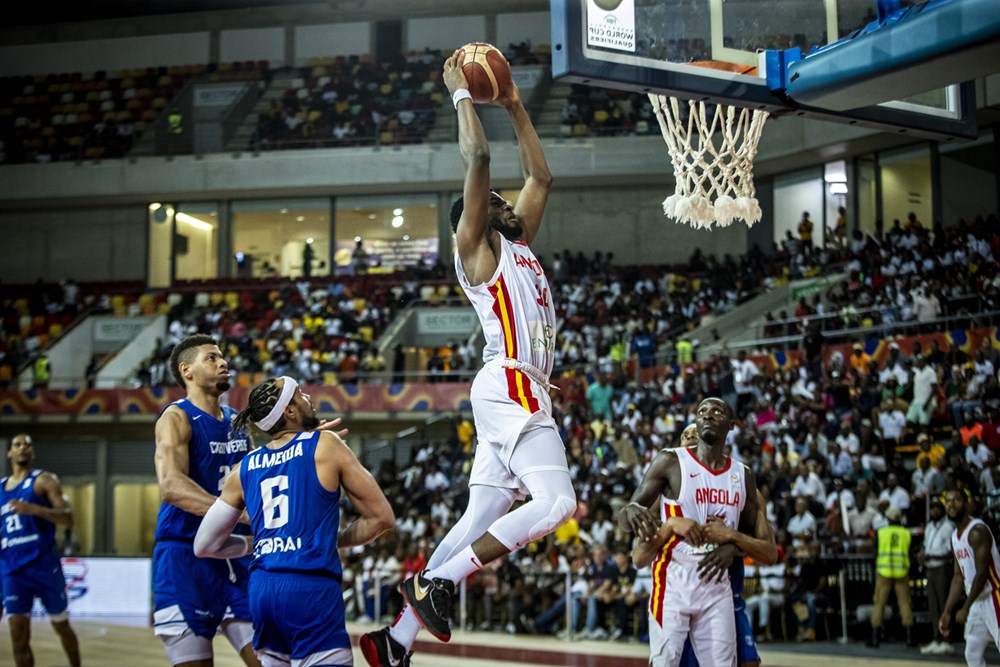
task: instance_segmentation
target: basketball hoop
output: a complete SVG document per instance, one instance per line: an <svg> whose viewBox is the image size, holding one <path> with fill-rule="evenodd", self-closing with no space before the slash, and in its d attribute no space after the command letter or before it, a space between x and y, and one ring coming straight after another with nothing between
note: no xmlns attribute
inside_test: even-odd
<svg viewBox="0 0 1000 667"><path fill-rule="evenodd" d="M686 121L681 115L680 99L650 93L649 97L660 125L662 135L670 153L676 183L674 193L663 201L664 215L697 228L711 229L713 222L720 227L728 227L735 219L743 219L750 227L761 219L761 210L755 195L753 179L753 163L767 112L716 104L714 111L706 111L706 102L687 100L688 112Z"/></svg>

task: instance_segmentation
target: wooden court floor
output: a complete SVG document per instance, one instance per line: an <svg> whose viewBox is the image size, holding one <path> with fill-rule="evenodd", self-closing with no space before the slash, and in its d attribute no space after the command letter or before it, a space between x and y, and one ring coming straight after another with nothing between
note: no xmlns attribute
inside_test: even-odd
<svg viewBox="0 0 1000 667"><path fill-rule="evenodd" d="M432 641L417 641L414 667L541 667L555 665L569 667L645 667L649 651L645 645L612 642L575 641L571 643L550 638L469 632L455 634L449 645ZM84 665L88 667L168 667L160 643L140 619L79 620L71 621L79 637ZM882 667L900 667L942 665L952 666L963 662L957 655L948 661L926 660L914 650L903 659L892 659L860 647L838 647L821 643L810 646L807 653L797 646L794 651L761 647L763 664L768 667L857 667L861 664ZM57 639L47 621L37 618L32 625L32 643L36 667L63 667L67 664ZM241 667L242 663L223 638L216 638L216 667ZM0 625L0 666L12 665L9 631L5 619ZM371 628L349 623L349 629L356 645L358 636ZM355 666L364 667L366 662L355 649ZM846 650L855 655L844 655Z"/></svg>

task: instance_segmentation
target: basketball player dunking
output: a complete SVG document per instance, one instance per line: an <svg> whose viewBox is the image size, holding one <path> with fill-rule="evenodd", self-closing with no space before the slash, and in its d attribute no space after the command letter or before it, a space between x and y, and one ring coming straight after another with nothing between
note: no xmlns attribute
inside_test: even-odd
<svg viewBox="0 0 1000 667"><path fill-rule="evenodd" d="M469 507L430 557L428 569L403 582L402 591L407 605L391 627L363 635L360 646L370 666L397 667L408 664L408 655L421 625L442 642L450 639L449 614L455 584L488 563L554 531L576 511L576 500L568 469L564 447L552 416L548 390L556 333L556 317L546 275L529 246L537 234L548 196L551 179L541 145L514 84L495 102L508 110L518 142L525 182L514 208L490 187L490 151L484 132L471 102L461 62L454 54L444 64L444 81L452 95L458 113L460 149L466 169L463 196L453 206L451 218L456 237L456 270L459 281L477 312L487 341L483 356L485 364L472 383L471 396L478 442L470 478ZM530 493L531 500L510 513L514 501Z"/></svg>
<svg viewBox="0 0 1000 667"><path fill-rule="evenodd" d="M757 489L753 472L724 455L723 447L734 422L732 408L720 399L708 398L697 407L696 424L699 441L695 447L661 450L654 459L628 506L619 515L621 528L635 532L640 540L654 540L660 524L672 516L683 516L703 525L711 518L752 537L757 519ZM733 594L727 573L739 548L732 542L717 546L706 544L703 533L695 540L678 539L670 541L662 548L653 565L653 592L650 603L650 660L654 667L679 667L685 642L689 636L694 653L700 664L727 667L735 666L737 661ZM647 509L655 503L658 507L659 517Z"/></svg>

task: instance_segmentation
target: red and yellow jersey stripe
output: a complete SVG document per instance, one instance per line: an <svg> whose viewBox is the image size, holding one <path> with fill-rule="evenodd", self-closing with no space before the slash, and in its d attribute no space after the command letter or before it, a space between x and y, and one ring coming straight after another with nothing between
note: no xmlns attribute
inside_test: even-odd
<svg viewBox="0 0 1000 667"><path fill-rule="evenodd" d="M501 273L496 282L488 288L493 298L493 311L499 320L503 339L503 347L506 358L517 359L517 336L513 308L513 304L502 273Z"/></svg>
<svg viewBox="0 0 1000 667"><path fill-rule="evenodd" d="M539 404L531 389L531 383L529 377L523 372L514 368L508 367L504 369L507 381L508 393L509 397L530 413L533 414L539 410Z"/></svg>
<svg viewBox="0 0 1000 667"><path fill-rule="evenodd" d="M652 591L650 598L650 612L658 624L662 626L663 612L666 588L667 569L671 560L673 550L681 539L678 535L674 534L667 541L654 561L652 567L652 574L653 578ZM680 505L669 503L665 505L667 517L683 516Z"/></svg>
<svg viewBox="0 0 1000 667"><path fill-rule="evenodd" d="M995 563L991 562L989 566L988 575L988 583L990 586L990 597L996 617L998 623L1000 623L1000 576Z"/></svg>

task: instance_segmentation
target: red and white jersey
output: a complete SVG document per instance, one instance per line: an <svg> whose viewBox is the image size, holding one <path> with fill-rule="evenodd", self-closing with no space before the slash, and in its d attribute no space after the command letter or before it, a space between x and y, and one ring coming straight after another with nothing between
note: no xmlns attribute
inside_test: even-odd
<svg viewBox="0 0 1000 667"><path fill-rule="evenodd" d="M475 309L483 327L486 343L483 353L484 364L494 360L510 359L530 366L541 372L547 381L552 370L557 328L556 316L548 283L541 265L526 243L509 241L501 235L496 235L500 242L500 255L497 270L486 283L473 286L468 280L457 251L455 255L455 264L459 282Z"/></svg>
<svg viewBox="0 0 1000 667"><path fill-rule="evenodd" d="M706 523L710 517L720 517L729 528L738 529L740 516L746 501L745 467L729 458L721 470L712 470L696 457L694 448L675 448L680 467L681 486L677 499L670 501L665 499L661 506L661 520L666 521L670 513L669 503L680 507L680 515L701 524ZM714 548L714 544L701 547L693 547L684 541L680 541L675 549L694 555L705 553Z"/></svg>
<svg viewBox="0 0 1000 667"><path fill-rule="evenodd" d="M957 529L952 535L952 544L958 565L963 575L965 591L967 595L976 574L975 556L972 548L969 543L968 538L971 531L976 525L982 525L989 531L988 527L981 519L972 518L961 535ZM979 599L990 599L1000 617L1000 554L997 547L996 540L991 538L991 556L987 581L982 593Z"/></svg>

